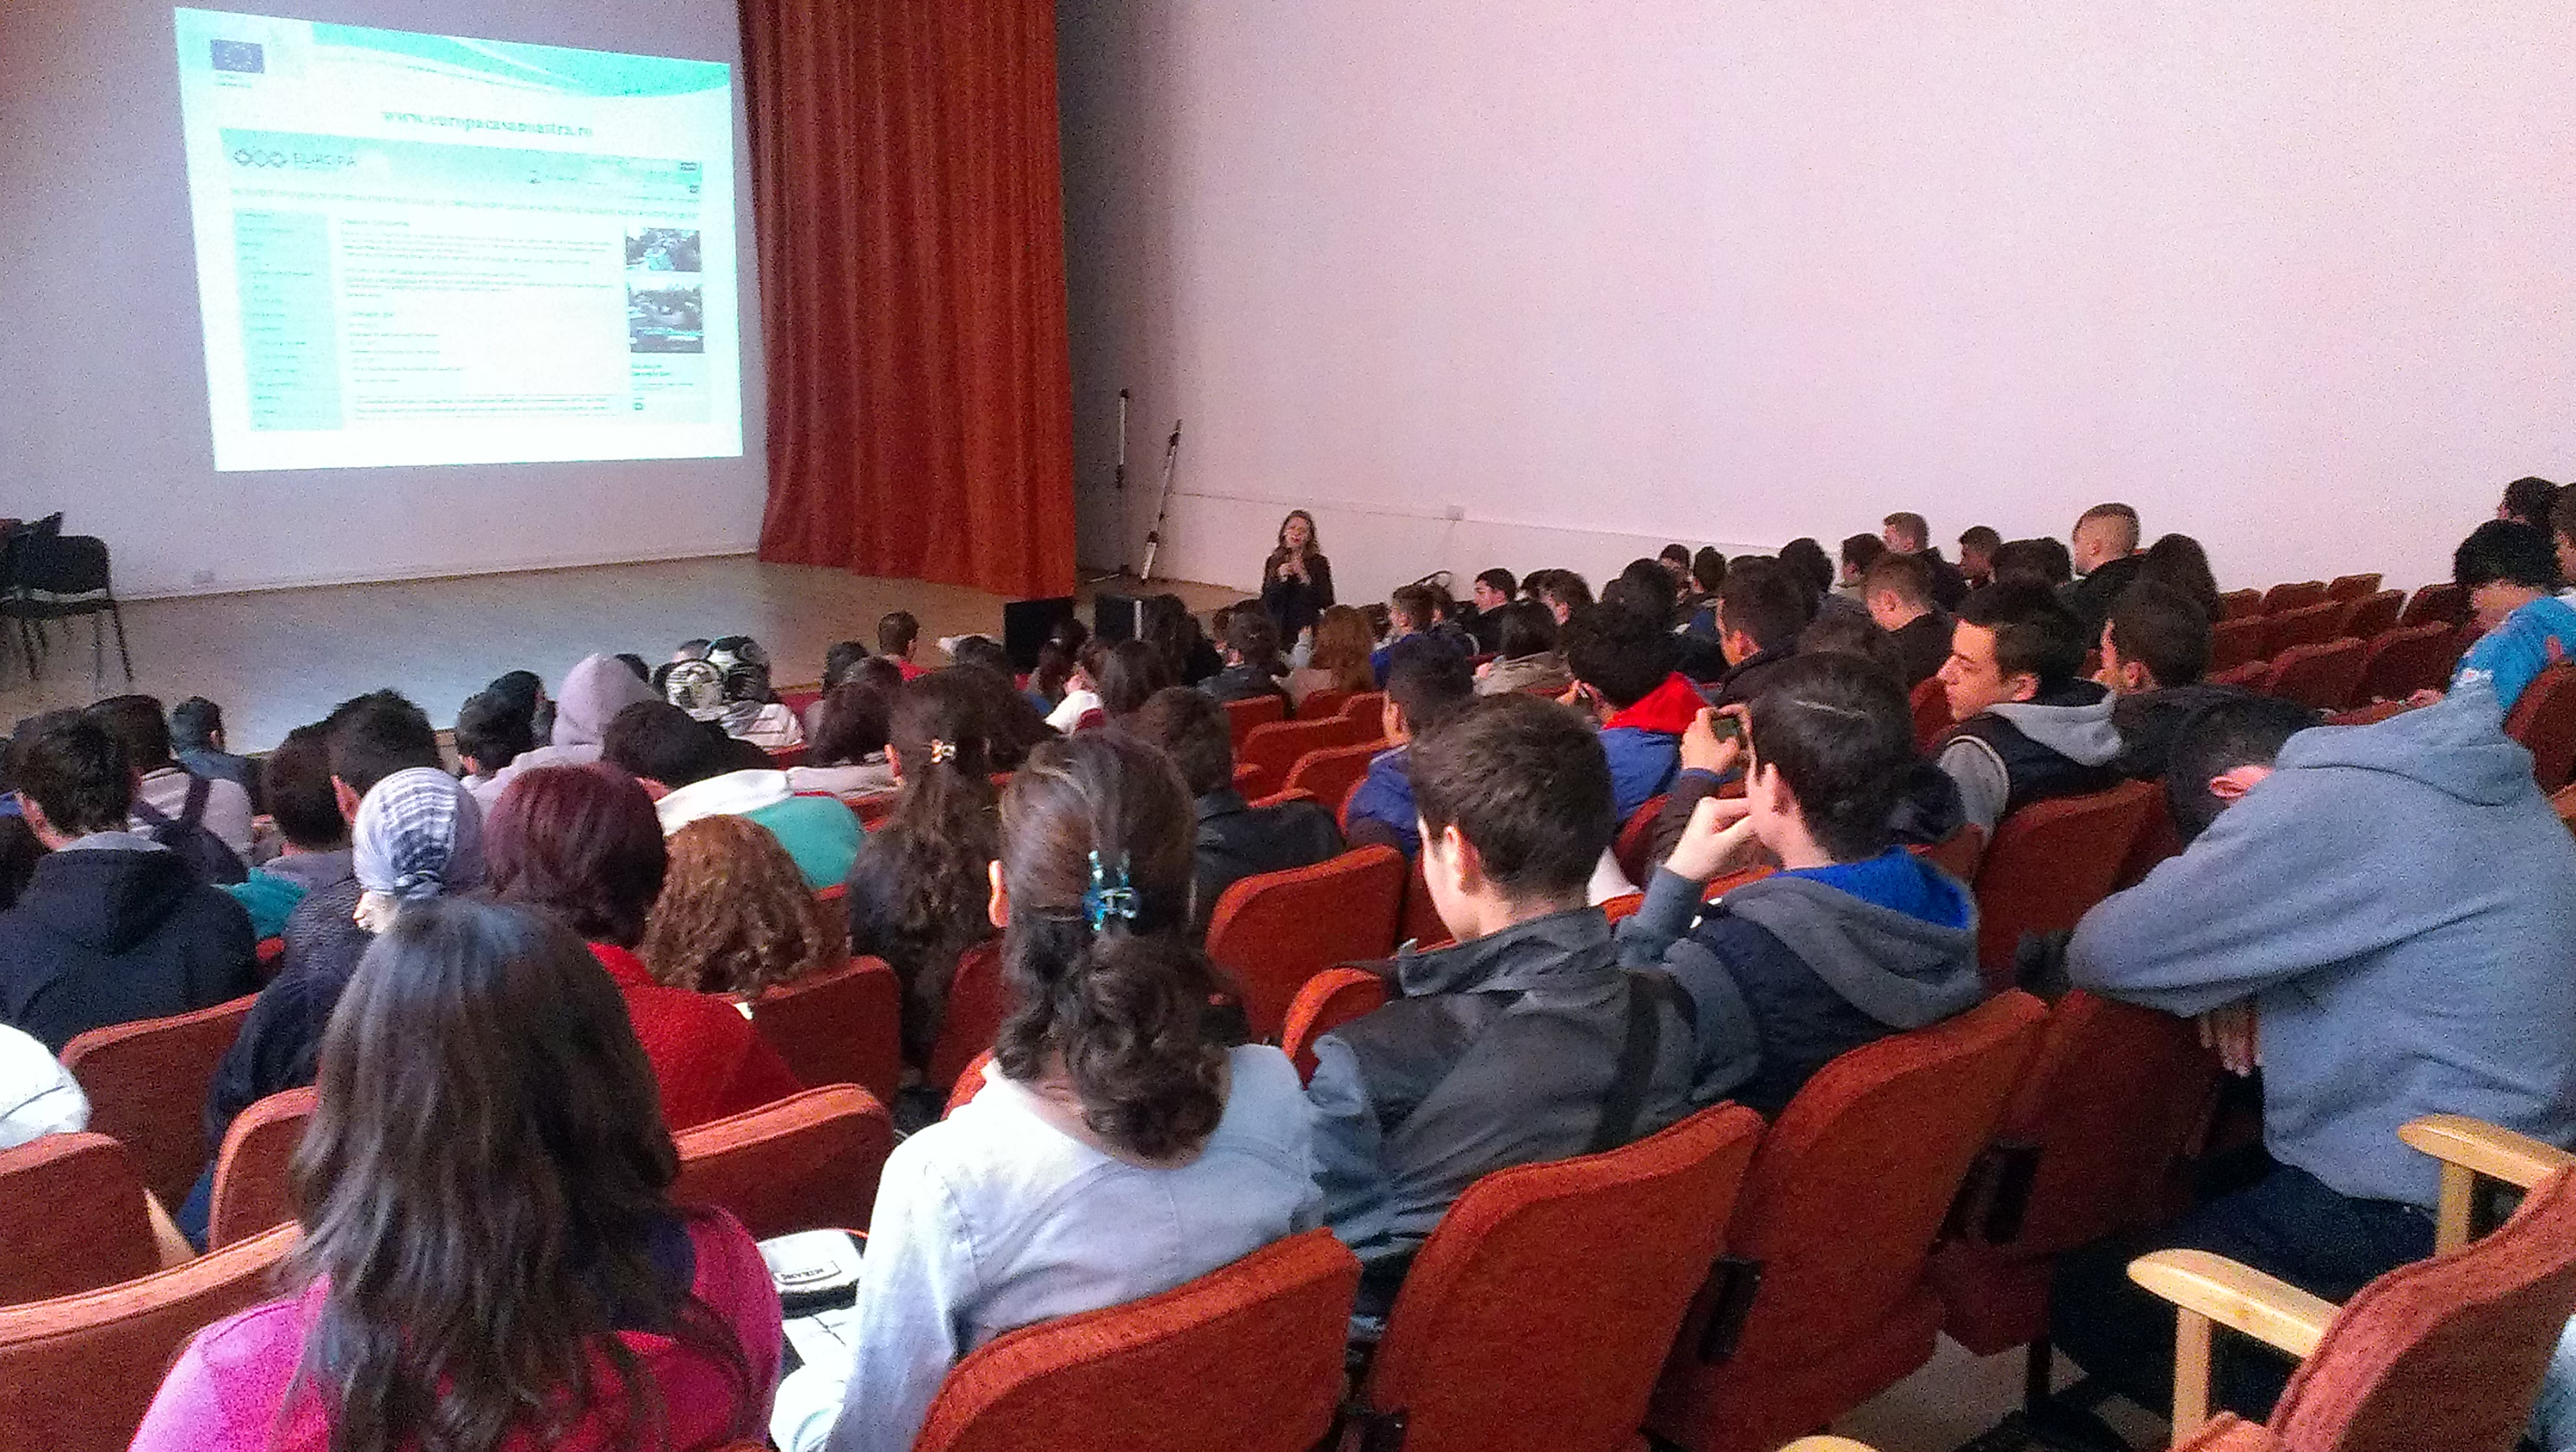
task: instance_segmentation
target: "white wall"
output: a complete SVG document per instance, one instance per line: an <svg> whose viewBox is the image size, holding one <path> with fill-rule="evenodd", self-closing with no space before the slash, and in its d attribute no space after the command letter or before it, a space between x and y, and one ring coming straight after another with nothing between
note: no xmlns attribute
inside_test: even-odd
<svg viewBox="0 0 2576 1452"><path fill-rule="evenodd" d="M67 530L108 540L120 595L137 596L747 551L755 546L765 487L757 297L747 185L737 184L744 328L745 454L738 459L214 474L180 129L171 6L145 0L0 0L0 516L31 517L65 509ZM744 174L738 24L732 0L299 0L199 0L203 6L421 31L723 61L736 65L738 175Z"/></svg>
<svg viewBox="0 0 2576 1452"><path fill-rule="evenodd" d="M1667 539L1766 549L1801 533L1832 542L1902 507L1926 512L1945 542L1970 523L2062 536L2082 506L2114 497L2207 544L2228 586L2378 568L2403 585L2447 575L2448 552L2515 476L2576 469L2576 114L2555 58L2576 52L2576 8L2514 3L2188 0L2050 5L1994 0L1899 6L1723 0L1230 3L1226 0L1060 0L1082 555L1094 565L1135 558L1171 418L1188 419L1163 572L1249 587L1284 507L1313 506L1348 599L1437 568L1571 564L1596 578ZM1136 393L1127 522L1105 487L1117 389Z"/></svg>

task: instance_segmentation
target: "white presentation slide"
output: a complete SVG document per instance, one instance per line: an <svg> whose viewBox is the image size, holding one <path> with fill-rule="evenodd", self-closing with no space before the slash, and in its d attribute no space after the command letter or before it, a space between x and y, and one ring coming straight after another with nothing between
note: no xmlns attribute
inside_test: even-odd
<svg viewBox="0 0 2576 1452"><path fill-rule="evenodd" d="M730 66L179 8L174 20L216 470L220 471L740 456L742 433Z"/></svg>

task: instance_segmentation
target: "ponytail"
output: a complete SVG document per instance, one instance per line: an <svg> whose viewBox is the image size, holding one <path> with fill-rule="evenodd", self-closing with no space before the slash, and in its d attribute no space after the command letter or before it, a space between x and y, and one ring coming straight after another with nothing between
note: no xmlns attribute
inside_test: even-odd
<svg viewBox="0 0 2576 1452"><path fill-rule="evenodd" d="M892 853L903 892L895 926L898 937L927 945L949 937L961 921L982 921L986 866L998 853L999 825L986 732L970 686L941 671L906 684L893 713L890 729L903 780L895 807L879 833Z"/></svg>

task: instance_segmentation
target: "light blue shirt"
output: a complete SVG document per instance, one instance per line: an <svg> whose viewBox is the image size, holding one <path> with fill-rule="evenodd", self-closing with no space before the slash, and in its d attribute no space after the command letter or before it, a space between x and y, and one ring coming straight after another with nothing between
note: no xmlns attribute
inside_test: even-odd
<svg viewBox="0 0 2576 1452"><path fill-rule="evenodd" d="M1118 1305L1169 1290L1318 1222L1313 1117L1293 1064L1276 1047L1244 1046L1230 1051L1231 1084L1222 1120L1200 1153L1183 1167L1149 1168L1119 1160L1069 1136L1041 1116L1031 1091L993 1070L974 1101L900 1144L886 1165L872 1219L857 1301L854 1368L828 1442L829 1452L908 1452L942 1383L958 1358L1006 1331L1069 1314Z"/></svg>
<svg viewBox="0 0 2576 1452"><path fill-rule="evenodd" d="M2576 608L2566 596L2545 596L2515 609L2497 628L2478 639L2462 659L2454 675L2453 689L2470 680L2483 679L2492 684L2498 708L2508 716L2531 681L2550 664L2549 642L2557 641L2565 658L2576 661Z"/></svg>

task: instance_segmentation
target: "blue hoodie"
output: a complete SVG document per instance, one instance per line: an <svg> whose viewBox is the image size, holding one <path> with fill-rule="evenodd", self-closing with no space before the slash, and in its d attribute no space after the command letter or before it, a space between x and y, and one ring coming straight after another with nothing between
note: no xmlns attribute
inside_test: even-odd
<svg viewBox="0 0 2576 1452"><path fill-rule="evenodd" d="M2435 1162L2398 1142L2399 1125L2432 1112L2472 1115L2560 1146L2576 1141L2576 844L2535 785L2529 753L2501 734L2495 701L2483 682L2467 682L2443 703L2365 727L2310 729L2290 739L2269 776L2231 807L2186 851L2085 915L2067 950L2075 985L2184 1016L2253 996L2260 1021L2267 1149L2345 1196L2436 1204Z"/></svg>
<svg viewBox="0 0 2576 1452"><path fill-rule="evenodd" d="M2511 713L2524 689L2550 663L2548 648L2554 638L2567 658L2576 661L2576 605L2564 596L2544 596L2513 611L2498 627L2475 642L2458 665L2452 685L2454 690L2474 678L2491 682L2499 713Z"/></svg>

